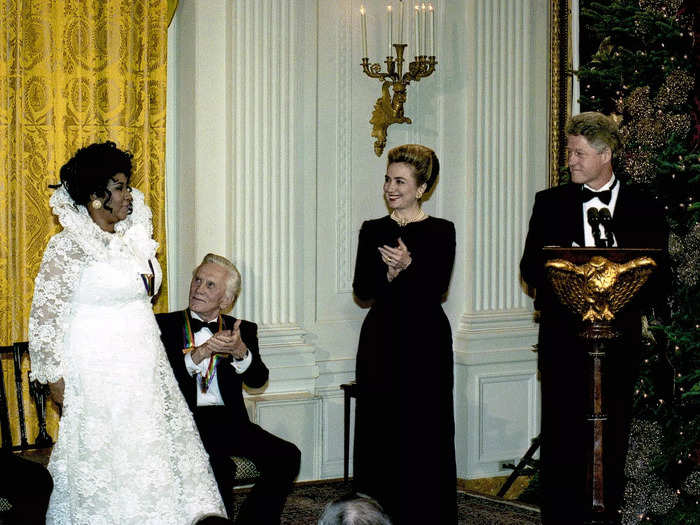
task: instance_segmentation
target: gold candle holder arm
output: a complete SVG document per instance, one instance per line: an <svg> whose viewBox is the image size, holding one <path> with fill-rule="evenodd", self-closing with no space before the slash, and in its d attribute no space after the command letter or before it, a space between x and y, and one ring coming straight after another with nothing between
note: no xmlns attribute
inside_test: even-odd
<svg viewBox="0 0 700 525"><path fill-rule="evenodd" d="M435 71L437 63L438 63L435 56L425 57L427 56L418 56L414 61L409 64L409 70L404 77L405 82L414 81L420 81L420 79L431 75Z"/></svg>
<svg viewBox="0 0 700 525"><path fill-rule="evenodd" d="M375 138L374 149L376 155L380 157L386 145L388 126L395 123L412 123L411 119L403 115L403 105L406 99L406 86L399 82L386 81L382 85L382 96L378 98L375 103L373 112L369 122L372 126L371 136ZM393 87L393 98L389 92L389 87Z"/></svg>
<svg viewBox="0 0 700 525"><path fill-rule="evenodd" d="M395 81L394 64L393 57L387 57L386 63L388 72L382 72L382 66L378 63L374 63L370 64L368 57L362 58L362 67L365 74L371 78L376 78L385 81Z"/></svg>

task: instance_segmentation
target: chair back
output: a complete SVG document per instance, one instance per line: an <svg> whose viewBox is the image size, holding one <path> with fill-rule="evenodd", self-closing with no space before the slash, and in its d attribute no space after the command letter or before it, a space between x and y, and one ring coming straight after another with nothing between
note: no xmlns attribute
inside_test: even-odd
<svg viewBox="0 0 700 525"><path fill-rule="evenodd" d="M46 429L46 406L49 395L48 385L29 380L29 370L26 375L22 373L23 360L29 359L28 342L16 342L11 346L0 346L0 425L1 445L2 449L20 452L51 447L53 442ZM28 391L33 403L29 415L35 415L38 426L38 433L31 441L28 436L27 425L27 417L24 400L25 384L28 384ZM5 389L13 386L14 390L16 403L10 406L10 397ZM13 436L11 423L11 419L17 422L18 436Z"/></svg>

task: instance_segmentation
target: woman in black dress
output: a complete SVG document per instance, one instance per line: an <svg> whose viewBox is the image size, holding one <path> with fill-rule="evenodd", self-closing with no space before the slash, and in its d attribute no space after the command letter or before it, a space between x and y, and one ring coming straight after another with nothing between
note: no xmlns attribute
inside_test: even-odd
<svg viewBox="0 0 700 525"><path fill-rule="evenodd" d="M439 172L439 161L432 149L419 145L403 145L389 151L383 194L392 213L382 218L364 222L360 233L353 289L358 300L372 304L361 329L356 368L358 391L355 427L354 476L356 490L376 498L397 524L456 524L456 475L454 443L453 384L453 361L451 327L440 304L448 288L455 254L455 231L452 222L425 215L420 206L422 195L431 188Z"/></svg>

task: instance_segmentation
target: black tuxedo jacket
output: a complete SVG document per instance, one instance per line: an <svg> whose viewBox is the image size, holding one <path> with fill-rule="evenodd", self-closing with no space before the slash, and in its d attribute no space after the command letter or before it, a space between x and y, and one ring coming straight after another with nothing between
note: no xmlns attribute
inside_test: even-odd
<svg viewBox="0 0 700 525"><path fill-rule="evenodd" d="M584 222L580 198L581 184L567 184L538 192L536 196L520 268L523 280L532 288L541 289L545 283L544 260L540 249L547 246L571 247L573 242L582 247L584 246ZM618 248L666 248L668 233L663 210L659 202L631 187L621 184L613 216L613 225ZM540 304L536 301L535 306L539 309Z"/></svg>
<svg viewBox="0 0 700 525"><path fill-rule="evenodd" d="M580 198L581 184L567 184L537 192L520 267L522 278L535 293L535 308L541 311L538 344L538 368L542 371L549 365L560 369L560 359L566 359L567 352L561 353L557 349L574 347L578 344L575 335L576 316L560 305L550 286L546 284L545 259L541 249L546 246L571 247L573 242L584 247L584 230L582 204ZM659 262L661 270L655 273L643 292L621 312L616 316L618 323L625 333L624 338L633 348L641 339L640 305L653 301L659 304L664 298L663 288L669 277L666 253L668 232L663 209L658 201L626 185L620 186L613 217L613 225L618 248L660 248L665 251ZM637 359L631 355L631 361Z"/></svg>
<svg viewBox="0 0 700 525"><path fill-rule="evenodd" d="M255 388L262 387L269 378L269 371L262 361L260 355L257 337L257 324L242 319L240 326L241 337L252 356L252 363L244 373L238 374L230 363L232 358L219 360L217 364L217 373L219 389L225 405L234 421L249 422L248 415L244 405L242 389L243 383L250 387ZM197 384L195 378L189 375L185 365L183 350L185 343L184 329L185 325L183 311L170 312L172 313L157 314L156 318L161 331L161 338L166 350L171 365L182 392L192 412L196 417L197 403ZM223 329L232 329L236 320L233 316L223 315Z"/></svg>

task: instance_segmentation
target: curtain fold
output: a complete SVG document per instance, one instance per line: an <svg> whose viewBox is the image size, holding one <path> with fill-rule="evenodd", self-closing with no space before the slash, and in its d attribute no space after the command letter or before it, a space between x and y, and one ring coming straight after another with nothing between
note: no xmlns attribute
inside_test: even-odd
<svg viewBox="0 0 700 525"><path fill-rule="evenodd" d="M160 243L159 260L166 276L164 168L165 154L167 29L173 3L156 0L0 0L0 167L0 204L0 344L7 345L27 338L27 323L34 281L48 238L60 229L47 204L52 191L47 185L59 182L59 169L79 148L94 142L110 140L134 154L132 185L142 191L153 212L154 237ZM155 308L159 311L167 309L167 287L165 281ZM55 417L53 413L50 428L55 431Z"/></svg>

